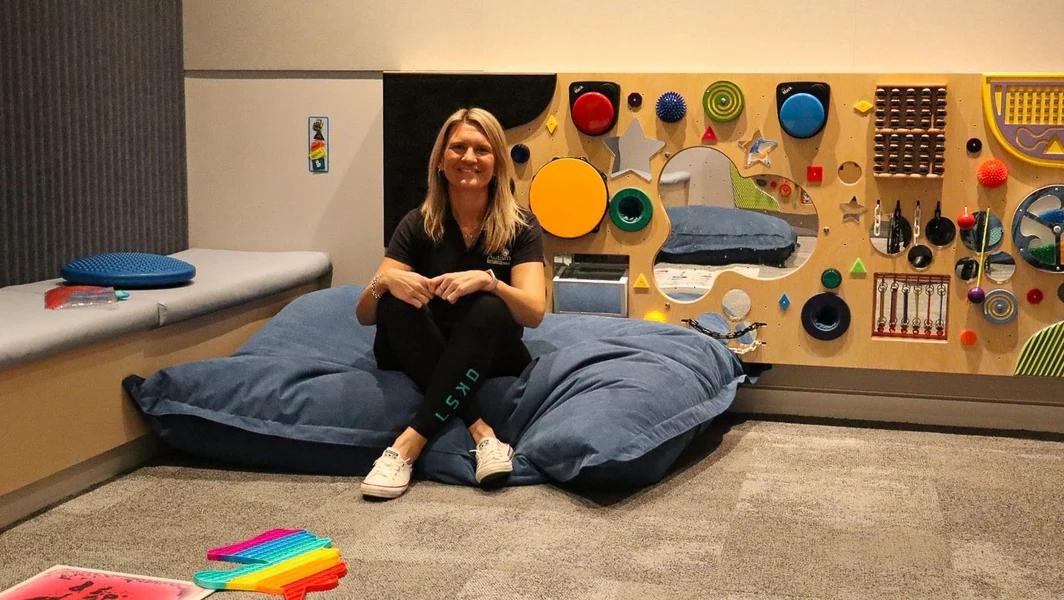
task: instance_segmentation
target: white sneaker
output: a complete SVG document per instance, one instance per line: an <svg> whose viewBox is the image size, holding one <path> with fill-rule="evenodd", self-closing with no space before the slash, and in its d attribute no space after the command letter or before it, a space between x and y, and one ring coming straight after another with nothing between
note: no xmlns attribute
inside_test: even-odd
<svg viewBox="0 0 1064 600"><path fill-rule="evenodd" d="M512 447L492 437L483 439L477 446L475 450L476 465L475 478L479 484L487 484L497 480L511 473L513 469L512 460L514 453Z"/></svg>
<svg viewBox="0 0 1064 600"><path fill-rule="evenodd" d="M408 489L411 477L412 464L401 457L399 453L393 447L388 447L379 458L374 461L374 466L361 483L361 493L365 496L388 499L400 496Z"/></svg>

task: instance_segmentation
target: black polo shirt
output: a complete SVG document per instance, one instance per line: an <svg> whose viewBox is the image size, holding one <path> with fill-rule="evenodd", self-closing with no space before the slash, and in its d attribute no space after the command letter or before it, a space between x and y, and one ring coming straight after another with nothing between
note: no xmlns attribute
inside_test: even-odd
<svg viewBox="0 0 1064 600"><path fill-rule="evenodd" d="M532 213L523 211L528 225L518 227L516 236L502 252L486 256L481 245L483 233L472 248L466 249L460 229L449 211L444 222L444 234L439 244L434 243L425 231L423 217L417 208L407 213L394 231L384 256L411 266L413 270L430 278L449 272L492 269L499 280L510 285L512 266L527 262L544 262L541 225Z"/></svg>

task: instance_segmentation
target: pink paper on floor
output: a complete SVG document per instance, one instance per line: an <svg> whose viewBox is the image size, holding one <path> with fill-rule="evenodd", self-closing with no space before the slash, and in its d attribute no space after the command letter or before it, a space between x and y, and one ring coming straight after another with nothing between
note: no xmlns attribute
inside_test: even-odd
<svg viewBox="0 0 1064 600"><path fill-rule="evenodd" d="M201 588L190 582L60 565L56 565L11 588L0 593L0 600L27 600L41 598L61 598L65 600L103 600L107 598L126 600L198 600L206 597L215 591Z"/></svg>

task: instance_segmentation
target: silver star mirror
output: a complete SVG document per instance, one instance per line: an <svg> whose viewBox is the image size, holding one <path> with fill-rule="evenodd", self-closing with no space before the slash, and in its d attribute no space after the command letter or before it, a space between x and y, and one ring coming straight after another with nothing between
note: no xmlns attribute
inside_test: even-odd
<svg viewBox="0 0 1064 600"><path fill-rule="evenodd" d="M633 120L623 135L609 137L604 140L605 145L613 156L610 172L610 177L615 178L628 173L633 173L648 182L651 181L650 162L651 157L662 149L666 145L663 141L646 137L638 120Z"/></svg>

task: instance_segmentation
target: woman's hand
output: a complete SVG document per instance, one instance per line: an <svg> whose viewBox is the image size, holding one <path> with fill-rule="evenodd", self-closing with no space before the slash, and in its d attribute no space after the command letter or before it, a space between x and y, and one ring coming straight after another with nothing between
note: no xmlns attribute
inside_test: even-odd
<svg viewBox="0 0 1064 600"><path fill-rule="evenodd" d="M437 291L437 286L434 279L430 279L416 272L398 269L391 269L381 275L380 282L393 296L417 308L423 307L430 301Z"/></svg>
<svg viewBox="0 0 1064 600"><path fill-rule="evenodd" d="M453 304L462 297L472 293L486 289L492 284L492 278L486 271L476 270L471 270L441 274L429 281L435 286L435 295Z"/></svg>

